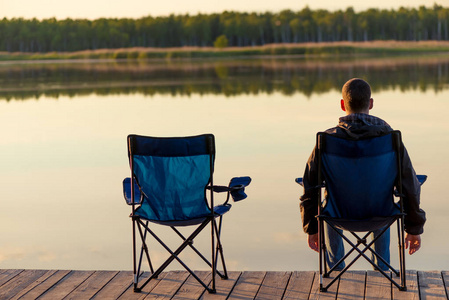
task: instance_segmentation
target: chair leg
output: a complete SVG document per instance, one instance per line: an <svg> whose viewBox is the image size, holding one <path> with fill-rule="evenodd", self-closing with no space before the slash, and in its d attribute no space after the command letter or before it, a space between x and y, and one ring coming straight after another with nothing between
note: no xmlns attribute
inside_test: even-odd
<svg viewBox="0 0 449 300"><path fill-rule="evenodd" d="M212 268L212 265L210 261L198 250L195 247L192 243L188 243L190 244L188 245L199 257L203 259L203 260L208 266ZM182 233L175 227L171 227L174 231L176 233L185 241L186 239ZM223 274L217 270L216 273L223 279L227 279L227 273ZM217 234L217 238L221 235ZM216 254L216 257L218 257L218 254ZM217 247L218 249L218 245L217 243ZM218 239L219 242L219 238L216 239ZM220 244L221 246L221 241Z"/></svg>
<svg viewBox="0 0 449 300"><path fill-rule="evenodd" d="M149 266L151 274L152 273L154 273L153 265L152 264L149 253L148 247L146 243L146 240L147 232L145 229L144 234L139 224L137 224L142 243L141 248L140 254L138 267L137 270L137 274L140 274L141 266L143 258L144 253L145 253ZM144 224L147 226L148 226L148 221Z"/></svg>
<svg viewBox="0 0 449 300"><path fill-rule="evenodd" d="M178 256L193 240L208 224L210 221L210 219L207 219L186 239L184 241L174 252L147 226L140 220L138 220L139 224L145 228L145 230L149 232L153 237L155 239L166 249L166 251L170 253L170 257L145 281L138 289L140 290L147 285L150 281L158 276L172 261L176 259L206 290L213 294L214 290L210 288L189 268Z"/></svg>
<svg viewBox="0 0 449 300"><path fill-rule="evenodd" d="M323 263L324 265L324 270L325 270L324 274L327 274L327 268L325 260L325 253L324 255L325 249L323 221L324 220L320 219L318 221L318 236L319 256L319 281L320 291L324 292L328 289L323 288Z"/></svg>
<svg viewBox="0 0 449 300"><path fill-rule="evenodd" d="M133 287L135 292L140 292L140 291L137 286L138 284L138 275L137 271L136 254L136 222L137 222L135 218L133 218L132 221L132 231L133 251Z"/></svg>
<svg viewBox="0 0 449 300"><path fill-rule="evenodd" d="M405 271L406 273L405 258L405 246L404 225L404 217L402 216L398 221L398 237L399 247L400 267L400 279L401 283L400 286L400 290L406 291L405 290L407 289L406 284L406 276Z"/></svg>
<svg viewBox="0 0 449 300"><path fill-rule="evenodd" d="M214 226L215 222L215 220L212 216L211 223L211 240L212 246L211 244L212 268L212 286L210 291L208 292L211 293L216 293L216 281L215 279L217 270L216 261L216 257L215 242L216 244L215 237L215 230Z"/></svg>
<svg viewBox="0 0 449 300"><path fill-rule="evenodd" d="M329 283L324 287L320 284L320 290L325 291L345 272L361 257L364 257L374 268L377 265L364 253L369 250L375 255L379 258L395 273L400 275L401 284L399 284L390 277L384 270L378 269L379 272L389 280L395 286L402 291L406 290L405 267L405 244L403 227L403 219L397 219L392 221L389 225L385 227L384 231L369 243L366 243L366 239L370 233L369 231L364 237L360 237L353 232L351 232L357 240L356 244L352 243L344 234L339 233L340 236L351 246L351 250L342 258L343 260L347 258L348 255L354 251L358 251L358 255ZM400 260L400 272L398 272L389 264L374 251L371 247L377 239L380 236L395 222L401 223L398 227L398 237L400 254L399 252ZM361 245L365 246L362 250L358 248ZM321 274L321 265L320 267L320 276ZM321 248L320 250L320 257L321 255ZM321 276L319 280L322 280ZM333 270L331 268L330 272Z"/></svg>

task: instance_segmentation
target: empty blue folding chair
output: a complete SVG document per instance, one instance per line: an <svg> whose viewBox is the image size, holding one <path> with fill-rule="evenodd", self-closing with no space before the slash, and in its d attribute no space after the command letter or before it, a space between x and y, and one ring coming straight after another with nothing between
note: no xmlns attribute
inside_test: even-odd
<svg viewBox="0 0 449 300"><path fill-rule="evenodd" d="M334 283L361 257L365 258L372 266L387 278L400 290L406 290L405 264L404 215L400 153L402 145L400 131L393 131L381 136L355 140L338 137L321 132L317 134L318 160L318 182L323 183L316 187L319 201L318 210L319 251L320 287L321 291L325 291ZM399 254L399 271L393 267L372 248L373 244L395 223L397 223ZM324 226L325 222L350 245L350 249L329 271L326 264L325 257L326 246L324 236ZM355 256L326 286L323 282L323 278L329 277L330 273L348 259L353 252ZM381 262L394 273L401 278L399 284L377 264ZM367 240L368 236L374 231L381 232L371 241ZM427 177L422 175L418 178L422 184ZM365 254L371 252L377 263ZM344 234L346 232L355 239L355 243ZM322 187L326 192L325 200L322 197ZM301 178L295 180L301 184Z"/></svg>
<svg viewBox="0 0 449 300"><path fill-rule="evenodd" d="M165 138L150 137L135 135L128 135L128 152L131 171L131 177L123 180L124 195L128 204L132 206L133 242L134 291L139 292L148 282L157 277L172 261L176 260L211 293L215 293L215 273L224 279L228 278L220 236L222 224L222 216L231 209L230 195L235 202L247 198L244 189L252 180L248 177L238 177L231 180L228 186L214 186L213 179L215 152L215 143L213 134L205 134L200 136ZM180 253L187 247L193 249L212 270L212 283L203 282L179 257ZM148 234L161 244L170 254L169 258L154 271L150 257L150 253L146 239ZM174 250L170 249L152 229L155 224L171 227L182 240L181 246ZM193 240L210 223L211 229L212 252L210 261L193 246ZM148 262L151 275L148 279L139 285L144 256ZM222 205L214 205L214 192L227 192L227 199ZM196 226L190 236L186 237L175 227L180 226ZM219 256L223 267L222 272L217 271L217 264ZM137 249L138 235L141 241L141 250Z"/></svg>

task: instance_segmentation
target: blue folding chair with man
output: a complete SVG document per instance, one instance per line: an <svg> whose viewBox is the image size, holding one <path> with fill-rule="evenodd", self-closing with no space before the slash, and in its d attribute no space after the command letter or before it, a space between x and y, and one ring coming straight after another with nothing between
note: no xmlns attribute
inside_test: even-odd
<svg viewBox="0 0 449 300"><path fill-rule="evenodd" d="M361 256L372 265L373 269L378 271L391 281L399 290L406 290L405 263L405 249L409 248L409 254L415 253L421 246L421 236L426 219L425 213L420 207L420 194L421 186L427 178L423 175L416 175L409 156L402 142L401 133L392 129L385 121L369 114L373 101L369 84L362 79L354 78L344 84L342 91L341 109L346 112L346 116L340 118L338 126L317 134L316 145L307 163L303 178L295 180L304 187L304 193L301 197L300 206L304 230L308 237L308 246L319 253L320 285L321 291L325 291L341 277ZM399 270L390 265L390 227L397 223L399 263ZM325 280L333 271L339 271L336 276ZM399 283L392 277L390 271L400 277ZM345 254L344 241L350 247Z"/></svg>
<svg viewBox="0 0 449 300"><path fill-rule="evenodd" d="M131 177L123 180L124 195L128 204L132 206L131 218L133 225L133 255L134 291L139 292L152 280L158 277L173 261L177 261L208 291L213 294L216 290L215 283L215 274L224 279L228 277L223 252L222 244L220 239L223 215L229 211L231 207L229 200L239 201L247 198L244 189L252 180L248 177L238 177L231 179L228 186L215 186L213 178L215 155L215 142L213 134L205 134L196 136L184 137L163 138L133 135L128 135L128 152L131 171ZM179 256L185 248L192 249L211 269L211 281L201 280L187 265ZM155 270L152 263L147 238L150 234L169 254L168 258ZM159 225L167 226L175 232L175 236L179 236L182 243L175 249L171 249L153 229ZM210 260L194 246L194 240L202 231L210 226L211 246ZM226 192L227 196L223 204L215 206L214 193ZM142 277L142 261L146 258L148 263L150 274L148 278ZM178 227L189 227L193 226L191 233L187 237L180 231ZM222 270L218 272L217 265L220 259L222 266ZM138 250L138 240L142 246ZM144 282L139 284L145 278Z"/></svg>

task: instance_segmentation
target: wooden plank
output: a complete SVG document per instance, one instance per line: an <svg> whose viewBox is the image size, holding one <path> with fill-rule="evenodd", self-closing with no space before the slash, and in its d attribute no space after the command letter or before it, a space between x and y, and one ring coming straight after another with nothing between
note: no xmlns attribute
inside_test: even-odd
<svg viewBox="0 0 449 300"><path fill-rule="evenodd" d="M371 299L392 299L392 283L379 272L373 271L368 271L366 279L366 291L365 298L366 300Z"/></svg>
<svg viewBox="0 0 449 300"><path fill-rule="evenodd" d="M164 278L167 274L166 272L162 272L156 279L152 279L142 290L141 292L134 292L134 287L132 283L129 287L118 299L124 299L128 300L137 299L143 299L150 294L150 293ZM147 278L149 278L151 274L152 273L146 272L140 276L139 285L145 282ZM97 299L101 299L103 298L99 298Z"/></svg>
<svg viewBox="0 0 449 300"><path fill-rule="evenodd" d="M145 299L171 299L181 286L185 282L189 275L188 271L169 271L166 275Z"/></svg>
<svg viewBox="0 0 449 300"><path fill-rule="evenodd" d="M321 292L320 289L320 279L319 272L317 272L314 277L309 299L311 300L318 299L326 299L324 300L336 299L340 279L335 282L330 286L326 292ZM333 272L334 275L328 278L323 278L323 285L330 282L337 274L338 276L338 272Z"/></svg>
<svg viewBox="0 0 449 300"><path fill-rule="evenodd" d="M19 274L24 270L22 269L7 269L0 273L0 286L4 285L7 282Z"/></svg>
<svg viewBox="0 0 449 300"><path fill-rule="evenodd" d="M363 299L365 293L366 271L346 271L340 279L338 291L338 299L343 299L347 300L354 299Z"/></svg>
<svg viewBox="0 0 449 300"><path fill-rule="evenodd" d="M110 281L100 290L94 295L93 299L112 300L118 299L133 283L133 271L121 271Z"/></svg>
<svg viewBox="0 0 449 300"><path fill-rule="evenodd" d="M199 298L206 290L191 274L178 291L172 299L195 300ZM207 286L211 282L212 278L210 271L195 271L195 275L197 275Z"/></svg>
<svg viewBox="0 0 449 300"><path fill-rule="evenodd" d="M419 298L419 292L417 275L417 271L407 271L406 274L406 281L407 291L400 291L395 287L392 288L393 299L402 300L418 300Z"/></svg>
<svg viewBox="0 0 449 300"><path fill-rule="evenodd" d="M37 286L39 285L50 277L58 271L56 270L48 270L50 271L45 271L45 273L41 276L25 287L20 290L16 295L11 298L11 300L15 300L20 298Z"/></svg>
<svg viewBox="0 0 449 300"><path fill-rule="evenodd" d="M216 292L215 294L211 294L206 291L207 292L204 292L200 299L201 300L223 300L227 299L228 295L230 294L234 287L241 274L241 272L228 272L228 279L224 280L217 280L216 283Z"/></svg>
<svg viewBox="0 0 449 300"><path fill-rule="evenodd" d="M49 289L45 293L40 296L40 299L62 299L72 292L74 290L88 278L93 274L93 271L72 271L68 274Z"/></svg>
<svg viewBox="0 0 449 300"><path fill-rule="evenodd" d="M255 300L274 300L278 299L281 300L284 294L292 272L267 272L265 277L259 290L256 296Z"/></svg>
<svg viewBox="0 0 449 300"><path fill-rule="evenodd" d="M44 293L63 278L69 274L71 272L68 270L60 270L55 272L39 283L20 298L21 299L37 299L38 297Z"/></svg>
<svg viewBox="0 0 449 300"><path fill-rule="evenodd" d="M119 272L117 271L95 271L92 275L68 295L65 299L69 300L70 299L80 299L82 300L91 298L104 286Z"/></svg>
<svg viewBox="0 0 449 300"><path fill-rule="evenodd" d="M255 272L250 272L246 271L241 274L238 280L228 299L236 299L240 300L249 299L254 299L265 276L266 272L261 271Z"/></svg>
<svg viewBox="0 0 449 300"><path fill-rule="evenodd" d="M420 294L420 299L424 300L439 299L447 299L441 272L437 271L427 271L429 272L418 271L418 282Z"/></svg>
<svg viewBox="0 0 449 300"><path fill-rule="evenodd" d="M32 284L46 273L49 271L43 270L25 270L13 278L3 285L1 286L0 293L0 299L10 299Z"/></svg>
<svg viewBox="0 0 449 300"><path fill-rule="evenodd" d="M300 272L296 271L291 275L283 300L299 300L303 299L305 300L309 299L309 297L313 282L315 274L315 272Z"/></svg>

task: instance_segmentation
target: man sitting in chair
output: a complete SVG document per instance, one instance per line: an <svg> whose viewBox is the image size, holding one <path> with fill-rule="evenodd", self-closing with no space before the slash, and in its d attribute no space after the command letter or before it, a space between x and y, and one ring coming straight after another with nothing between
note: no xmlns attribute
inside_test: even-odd
<svg viewBox="0 0 449 300"><path fill-rule="evenodd" d="M378 136L393 130L384 120L368 114L374 105L371 96L371 89L368 83L361 79L355 78L346 82L342 89L341 109L346 112L346 116L340 118L338 126L327 130L326 133L340 137L365 138ZM421 243L420 235L423 231L423 227L426 220L425 213L419 206L420 202L420 185L405 147L402 156L402 183L404 196L405 224L405 243L411 255L420 249ZM307 163L303 178L304 193L301 197L300 207L304 231L308 236L308 245L312 250L319 251L318 238L318 223L316 217L318 213L318 195L314 187L318 186L317 177L317 152L315 147ZM344 249L342 238L326 224L324 228L326 245L326 262L330 269L344 256ZM390 237L389 230L377 240L374 246L375 250L389 263L390 253L389 254ZM387 266L373 257L378 266L384 270L388 270ZM336 270L341 270L345 267L343 261L340 266L336 266ZM380 232L376 231L373 235L377 236Z"/></svg>

